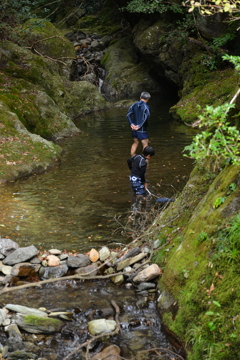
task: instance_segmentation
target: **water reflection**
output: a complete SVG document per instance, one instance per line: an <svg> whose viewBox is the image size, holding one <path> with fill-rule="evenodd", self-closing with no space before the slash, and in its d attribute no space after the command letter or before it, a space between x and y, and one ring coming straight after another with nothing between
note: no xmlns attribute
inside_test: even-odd
<svg viewBox="0 0 240 360"><path fill-rule="evenodd" d="M12 183L0 189L0 200L2 205L0 210L1 222L0 235L4 237L8 236L23 246L34 244L38 247L63 249L81 251L87 251L92 246L126 241L120 234L111 232L118 226L113 219L115 215L125 214L129 209L133 198L128 178L129 172L126 163L129 153L132 140L126 117L126 109L112 109L83 117L76 123L82 131L80 135L64 141L60 144L65 152L63 156L61 165L48 173ZM149 178L151 192L170 197L182 188L192 167L192 162L182 156L182 148L191 141L193 130L180 125L169 118L168 109L172 104L164 99L154 97L150 103L152 112L149 126L150 144L156 149L156 155L151 160L147 174Z"/></svg>

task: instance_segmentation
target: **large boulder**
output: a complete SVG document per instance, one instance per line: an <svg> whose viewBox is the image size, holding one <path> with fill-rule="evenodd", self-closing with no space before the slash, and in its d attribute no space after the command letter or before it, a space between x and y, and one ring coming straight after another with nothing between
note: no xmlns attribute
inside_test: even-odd
<svg viewBox="0 0 240 360"><path fill-rule="evenodd" d="M106 68L106 77L102 89L103 93L109 97L113 96L118 98L121 97L128 97L139 96L142 91L156 92L160 90L159 84L149 75L149 67L138 59L137 53L133 44L131 36L128 36L110 45L100 63Z"/></svg>

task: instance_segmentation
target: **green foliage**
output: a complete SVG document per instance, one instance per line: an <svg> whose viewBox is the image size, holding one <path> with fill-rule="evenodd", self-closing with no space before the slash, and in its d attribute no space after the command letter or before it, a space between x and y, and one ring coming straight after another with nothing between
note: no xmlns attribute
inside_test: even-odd
<svg viewBox="0 0 240 360"><path fill-rule="evenodd" d="M170 3L165 1L157 0L150 0L146 2L145 0L131 0L126 7L124 7L120 10L125 10L132 13L132 12L141 13L155 13L153 12L163 13L169 10L175 13L183 13L183 9L184 10L182 6L176 3Z"/></svg>
<svg viewBox="0 0 240 360"><path fill-rule="evenodd" d="M213 50L215 50L225 45L229 41L234 39L235 38L235 34L231 33L225 33L223 36L216 38L213 39L213 47L212 45Z"/></svg>
<svg viewBox="0 0 240 360"><path fill-rule="evenodd" d="M227 197L218 197L214 202L213 207L216 208L217 208L225 202L226 198Z"/></svg>
<svg viewBox="0 0 240 360"><path fill-rule="evenodd" d="M208 234L206 232L202 231L199 235L197 241L198 239L199 244L200 243L209 239Z"/></svg>
<svg viewBox="0 0 240 360"><path fill-rule="evenodd" d="M216 247L214 256L213 257L213 261L217 261L217 262L226 260L228 262L238 262L240 258L240 241L239 243L240 235L240 214L238 214L233 220L230 225L230 227L228 227L220 231L219 232L217 237L215 240Z"/></svg>
<svg viewBox="0 0 240 360"><path fill-rule="evenodd" d="M188 151L189 155L184 154L184 155L199 161L203 160L207 158L213 160L213 167L216 172L223 164L231 163L233 164L240 165L240 147L239 149L240 133L236 126L231 126L230 122L227 118L227 113L230 108L234 108L234 104L230 104L226 103L217 107L206 106L201 115L199 115L200 127L204 127L205 130L195 136L192 143L184 148L184 152Z"/></svg>
<svg viewBox="0 0 240 360"><path fill-rule="evenodd" d="M237 71L239 71L240 69L240 56L234 56L226 54L226 55L223 56L223 60L225 60L231 62L234 66Z"/></svg>

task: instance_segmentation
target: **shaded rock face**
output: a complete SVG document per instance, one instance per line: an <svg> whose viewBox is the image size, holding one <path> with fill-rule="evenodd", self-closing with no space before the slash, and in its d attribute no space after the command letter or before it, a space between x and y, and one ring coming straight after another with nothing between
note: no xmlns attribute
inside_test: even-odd
<svg viewBox="0 0 240 360"><path fill-rule="evenodd" d="M139 60L138 56L130 36L128 36L109 46L101 62L101 64L106 68L106 75L102 89L103 93L108 97L131 97L138 96L143 91L147 91L155 93L160 91L160 85L150 76L149 71L150 70L148 66Z"/></svg>

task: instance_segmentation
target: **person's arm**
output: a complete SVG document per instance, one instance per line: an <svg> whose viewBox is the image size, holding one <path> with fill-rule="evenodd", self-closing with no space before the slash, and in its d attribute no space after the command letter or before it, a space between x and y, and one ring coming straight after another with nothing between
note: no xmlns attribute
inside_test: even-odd
<svg viewBox="0 0 240 360"><path fill-rule="evenodd" d="M129 107L128 112L126 116L131 127L132 123L134 126L132 119L133 121L133 113L132 106L130 106L130 109Z"/></svg>

